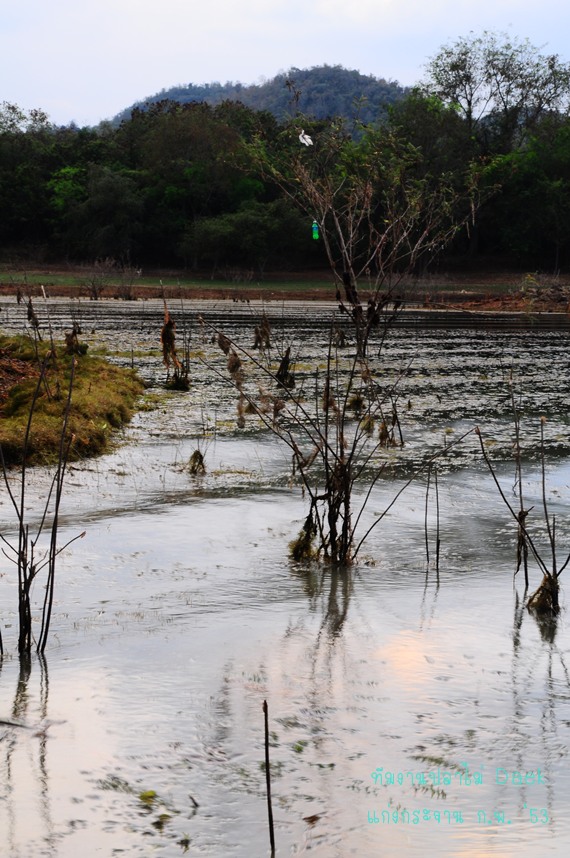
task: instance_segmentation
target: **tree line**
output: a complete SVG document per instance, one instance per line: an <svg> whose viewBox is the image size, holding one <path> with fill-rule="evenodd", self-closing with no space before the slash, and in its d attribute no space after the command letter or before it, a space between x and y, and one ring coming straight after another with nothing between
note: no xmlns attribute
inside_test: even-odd
<svg viewBox="0 0 570 858"><path fill-rule="evenodd" d="M217 104L162 99L136 108L118 124L104 123L95 128L55 127L41 110L26 112L5 102L0 108L0 251L5 261L20 258L78 263L107 258L138 266L172 266L222 276L235 269L252 271L258 277L273 269L294 271L328 264L322 235L314 241L313 219L334 218L335 197L318 196L320 214L311 209L309 175L322 191L333 174L332 187L369 193L368 218L395 211L398 196L405 196L407 206L435 199L443 219L450 204L474 208L454 220L463 224L439 253L439 264L462 262L466 267L485 258L512 266L558 272L570 265L570 66L555 55L545 56L527 42L488 33L466 37L442 48L428 63L425 80L365 120L358 102L342 116L319 118L301 111L300 82L288 76L281 82L290 108L287 118L228 99ZM430 255L417 260L418 274L435 263L437 247L430 245ZM356 241L366 242L367 224L363 218L354 224ZM305 147L299 137L303 130L314 143ZM294 189L299 187L308 192L301 199Z"/></svg>

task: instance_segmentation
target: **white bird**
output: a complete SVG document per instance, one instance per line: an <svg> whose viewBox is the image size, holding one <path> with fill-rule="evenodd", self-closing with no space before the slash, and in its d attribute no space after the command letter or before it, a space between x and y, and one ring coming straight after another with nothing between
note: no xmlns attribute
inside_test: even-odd
<svg viewBox="0 0 570 858"><path fill-rule="evenodd" d="M299 135L299 139L301 143L307 146L313 145L313 141L309 135L305 134L304 129L302 129L300 134Z"/></svg>

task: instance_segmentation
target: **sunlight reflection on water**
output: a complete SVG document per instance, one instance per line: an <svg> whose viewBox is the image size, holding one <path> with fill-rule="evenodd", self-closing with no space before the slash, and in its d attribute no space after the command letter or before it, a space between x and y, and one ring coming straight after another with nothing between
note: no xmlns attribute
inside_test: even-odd
<svg viewBox="0 0 570 858"><path fill-rule="evenodd" d="M379 534L370 553L378 553L378 566L359 566L349 577L284 565L282 559L298 500L281 494L217 501L213 516L211 501L171 507L160 515L146 513L109 519L90 529L88 553L74 551L62 560L58 618L49 659L49 717L60 724L48 731L48 768L57 793L48 802L60 840L54 855L70 857L90 831L91 844L119 843L130 854L143 854L136 834L150 829L152 846L171 854L152 825L160 811L140 807L139 793L154 789L169 814L170 842L190 829L196 853L244 856L266 848L263 795L261 702L270 702L278 842L326 856L350 854L355 847L364 854L420 854L429 847L441 854L552 854L570 835L564 811L568 777L567 742L570 723L562 715L570 696L565 660L569 639L563 614L554 645L545 645L531 616L515 607L510 563L481 569L473 576L442 567L439 588L432 569L426 577L418 550L414 567L401 576L397 556L410 554L394 533ZM374 786L370 774L379 766L396 773L450 769L455 778L443 795L408 785ZM447 810L462 813L463 823L368 823L389 808L390 812ZM510 771L541 770L547 786L495 785L496 767ZM483 785L460 786L454 773L463 763L487 773ZM529 808L548 808L549 825L529 822ZM476 815L482 810L511 820L482 825ZM15 664L4 665L3 699L9 701L7 678ZM29 753L35 740L18 738L20 753ZM480 519L480 544L494 521ZM69 815L75 796L83 796L79 814ZM188 793L196 797L201 809L189 808ZM37 664L28 683L38 682ZM30 710L40 705L31 692ZM75 821L87 817L85 830Z"/></svg>

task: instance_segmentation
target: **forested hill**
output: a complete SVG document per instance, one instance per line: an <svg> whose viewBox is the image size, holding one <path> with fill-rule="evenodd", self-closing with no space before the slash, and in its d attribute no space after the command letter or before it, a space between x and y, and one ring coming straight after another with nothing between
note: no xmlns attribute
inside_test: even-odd
<svg viewBox="0 0 570 858"><path fill-rule="evenodd" d="M364 122L371 122L384 115L389 105L401 99L407 90L397 83L341 67L325 65L306 69L293 68L263 83L247 85L231 82L223 84L216 82L200 85L191 84L175 86L164 90L141 101L124 110L113 119L114 124L129 119L132 109L164 100L173 100L181 103L200 102L216 105L226 100L239 101L257 111L270 111L279 121L292 115L298 111L318 119L336 116L351 118L357 117Z"/></svg>

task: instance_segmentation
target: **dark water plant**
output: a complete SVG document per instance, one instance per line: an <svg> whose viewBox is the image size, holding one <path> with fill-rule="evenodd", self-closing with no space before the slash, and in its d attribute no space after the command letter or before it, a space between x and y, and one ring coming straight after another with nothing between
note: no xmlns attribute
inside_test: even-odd
<svg viewBox="0 0 570 858"><path fill-rule="evenodd" d="M203 453L197 448L191 455L188 466L190 474L194 476L203 476L206 472L206 468Z"/></svg>
<svg viewBox="0 0 570 858"><path fill-rule="evenodd" d="M190 345L186 330L183 330L183 346L184 352L182 362L178 357L176 345L176 323L170 314L165 298L164 301L164 322L160 335L163 357L163 362L167 370L167 377L165 385L167 389L174 390L186 391L190 388L189 371L189 353Z"/></svg>

